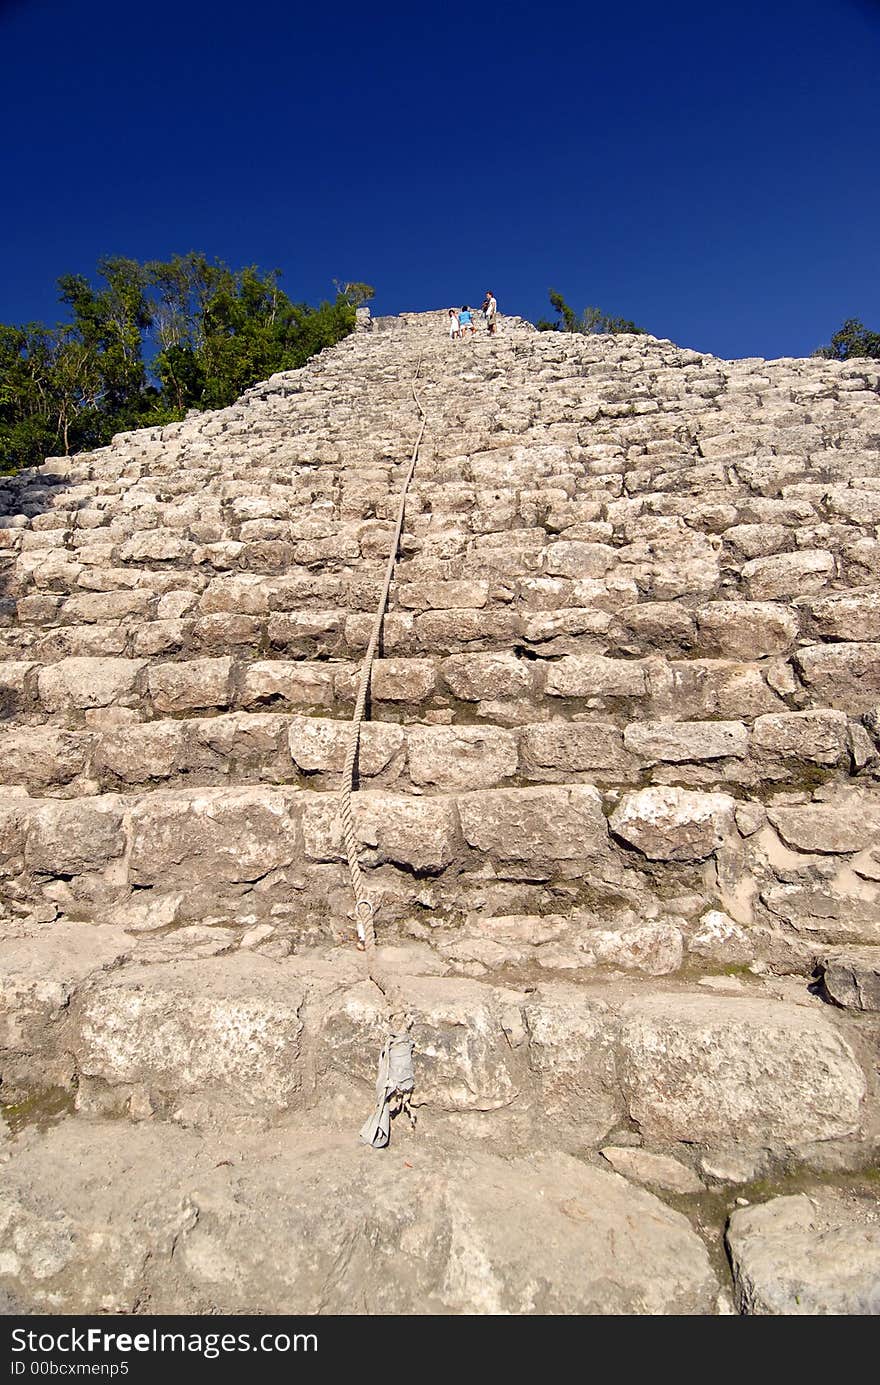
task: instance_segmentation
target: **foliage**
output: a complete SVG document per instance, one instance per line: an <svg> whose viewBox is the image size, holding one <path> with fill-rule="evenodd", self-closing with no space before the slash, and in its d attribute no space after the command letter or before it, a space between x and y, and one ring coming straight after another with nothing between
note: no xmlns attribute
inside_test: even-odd
<svg viewBox="0 0 880 1385"><path fill-rule="evenodd" d="M73 320L52 328L36 322L22 326L0 325L0 472L38 463L47 455L105 444L115 432L180 419L187 410L230 405L246 388L273 373L298 367L323 348L334 344L354 329L356 309L374 295L369 284L336 282L336 297L315 307L291 301L279 286L280 271L262 274L253 266L235 270L196 251L164 262L141 263L121 256L99 260L97 285L82 275L65 275L58 281L60 298Z"/></svg>
<svg viewBox="0 0 880 1385"><path fill-rule="evenodd" d="M820 348L813 354L818 357L842 361L867 357L880 359L880 333L869 330L858 319L847 319L839 330L832 336L830 344Z"/></svg>
<svg viewBox="0 0 880 1385"><path fill-rule="evenodd" d="M579 315L572 309L559 292L552 289L549 292L549 301L557 316L556 320L540 319L537 324L538 331L558 331L583 334L614 333L646 334L644 329L627 319L606 315L598 307L588 307Z"/></svg>

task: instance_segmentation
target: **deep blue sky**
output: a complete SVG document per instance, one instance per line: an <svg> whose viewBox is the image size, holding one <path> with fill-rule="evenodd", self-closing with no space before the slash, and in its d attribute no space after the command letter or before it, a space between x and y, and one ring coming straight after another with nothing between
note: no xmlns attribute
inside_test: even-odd
<svg viewBox="0 0 880 1385"><path fill-rule="evenodd" d="M102 253L156 259L197 247L230 263L280 267L290 296L315 300L332 292L332 277L365 279L377 287L375 311L394 312L477 299L492 286L502 309L537 318L552 284L577 308L594 303L681 343L725 356L807 354L851 315L880 329L880 96L880 0L628 0L533 0L384 3L169 0L0 0L0 103L5 211L0 219L0 320L58 319L54 280L63 271L90 272Z"/></svg>

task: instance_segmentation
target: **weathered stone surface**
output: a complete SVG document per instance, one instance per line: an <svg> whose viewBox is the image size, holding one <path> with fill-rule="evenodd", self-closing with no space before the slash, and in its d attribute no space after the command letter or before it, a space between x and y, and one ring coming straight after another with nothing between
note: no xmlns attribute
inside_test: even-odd
<svg viewBox="0 0 880 1385"><path fill-rule="evenodd" d="M606 1146L601 1149L602 1156L609 1162L616 1172L628 1178L679 1195L698 1194L705 1191L704 1184L690 1168L671 1156L654 1153L639 1148Z"/></svg>
<svg viewBox="0 0 880 1385"><path fill-rule="evenodd" d="M583 697L599 696L618 697L643 697L647 690L647 679L644 667L635 661L606 658L602 656L583 656L571 655L552 663L547 671L545 688L548 696Z"/></svg>
<svg viewBox="0 0 880 1385"><path fill-rule="evenodd" d="M795 659L805 683L813 696L833 707L855 714L867 711L875 704L880 696L880 643L849 643L834 645L813 645L798 650Z"/></svg>
<svg viewBox="0 0 880 1385"><path fill-rule="evenodd" d="M632 927L617 929L590 928L579 940L583 950L599 964L613 966L657 976L673 973L681 967L683 956L683 940L681 932L675 925L665 922L649 920Z"/></svg>
<svg viewBox="0 0 880 1385"><path fill-rule="evenodd" d="M101 924L76 924L58 922L34 934L4 939L2 945L3 969L0 975L0 1048L15 1053L40 1054L43 1062L49 1048L57 1042L60 1028L72 998L86 979L118 964L131 952L132 942L121 929ZM37 1086L40 1070L32 1070L29 1077Z"/></svg>
<svg viewBox="0 0 880 1385"><path fill-rule="evenodd" d="M545 1154L506 1160L472 1148L456 1157L423 1144L408 1150L403 1175L398 1162L377 1158L346 1134L326 1130L319 1139L308 1126L234 1142L147 1123L120 1131L117 1123L67 1121L37 1138L20 1141L6 1169L3 1209L10 1247L0 1282L37 1311L130 1312L148 1300L153 1311L247 1313L256 1303L267 1313L473 1314L700 1314L716 1312L718 1286L706 1250L684 1216L613 1173L595 1169L566 1155Z"/></svg>
<svg viewBox="0 0 880 1385"><path fill-rule="evenodd" d="M460 795L458 802L463 834L470 845L500 861L519 861L537 864L559 861L579 861L605 851L607 847L607 831L599 793L591 786L561 786L490 790Z"/></svg>
<svg viewBox="0 0 880 1385"><path fill-rule="evenodd" d="M651 787L625 795L609 820L610 830L653 860L682 861L700 861L711 855L722 843L733 827L734 800L725 794L696 792L672 787Z"/></svg>
<svg viewBox="0 0 880 1385"><path fill-rule="evenodd" d="M822 1014L800 1005L747 998L672 994L651 996L628 1002L623 1011L621 1080L628 1098L631 1117L652 1137L701 1143L732 1137L741 1143L793 1146L855 1135L860 1127L866 1080L847 1044Z"/></svg>
<svg viewBox="0 0 880 1385"><path fill-rule="evenodd" d="M747 754L749 741L748 731L742 722L724 721L687 721L683 722L633 722L624 730L624 745L629 752L647 763L701 761L731 757L742 758Z"/></svg>
<svg viewBox="0 0 880 1385"><path fill-rule="evenodd" d="M819 958L818 966L824 991L833 1002L843 1008L857 1011L880 1012L880 947L850 947L832 951Z"/></svg>
<svg viewBox="0 0 880 1385"><path fill-rule="evenodd" d="M532 672L528 663L506 654L464 654L450 656L443 661L441 668L443 678L455 697L465 701L528 696L532 689Z"/></svg>
<svg viewBox="0 0 880 1385"><path fill-rule="evenodd" d="M875 1201L817 1188L811 1192L774 1198L767 1202L735 1211L730 1220L726 1237L732 1264L737 1305L741 1313L764 1315L880 1315L880 1220Z"/></svg>
<svg viewBox="0 0 880 1385"><path fill-rule="evenodd" d="M787 845L805 852L840 853L856 852L872 845L880 833L880 799L873 801L857 796L836 801L810 804L805 806L773 808L768 811L769 820L776 828Z"/></svg>
<svg viewBox="0 0 880 1385"><path fill-rule="evenodd" d="M413 784L443 789L470 788L488 788L516 774L518 757L515 739L510 732L496 727L479 727L413 726L407 730L407 750L409 773Z"/></svg>
<svg viewBox="0 0 880 1385"><path fill-rule="evenodd" d="M155 793L135 805L131 817L132 844L129 869L132 884L162 888L172 879L184 883L198 878L210 885L217 880L231 883L256 881L275 868L291 863L298 853L298 836L290 792L262 788L208 789L193 793Z"/></svg>
<svg viewBox="0 0 880 1385"><path fill-rule="evenodd" d="M95 767L99 773L112 776L132 785L147 783L151 779L161 779L170 776L184 762L187 741L185 725L181 722L167 720L124 727L106 732L100 737L95 750Z"/></svg>
<svg viewBox="0 0 880 1385"><path fill-rule="evenodd" d="M506 1031L523 1029L518 1010L524 997L513 991L507 992L466 979L437 977L408 977L406 982L407 1008L413 1019L412 1037L419 1054L420 1081L416 1102L449 1111L492 1110L509 1105L518 1094L515 1065L511 1060L511 1044ZM372 983L366 981L348 991L328 1008L322 1029L323 1060L369 1084L374 1079L376 1055L382 1043L387 1022L383 998Z"/></svg>
<svg viewBox="0 0 880 1385"><path fill-rule="evenodd" d="M375 865L387 862L417 871L437 872L451 864L459 850L458 823L453 803L445 799L425 799L362 791L354 796L353 807L356 834L360 842L372 851ZM314 793L302 798L302 822L305 856L312 861L329 861L345 859L339 817L339 803L336 795Z"/></svg>
<svg viewBox="0 0 880 1385"><path fill-rule="evenodd" d="M523 727L520 745L525 766L538 770L548 768L569 772L598 771L602 770L624 772L631 766L624 749L621 731L611 723L599 722L572 722L552 721Z"/></svg>
<svg viewBox="0 0 880 1385"><path fill-rule="evenodd" d="M148 688L155 707L159 712L174 712L225 706L229 703L233 661L229 656L217 658L206 658L177 663L162 664L151 667L148 674Z"/></svg>
<svg viewBox="0 0 880 1385"><path fill-rule="evenodd" d="M145 666L144 661L119 658L78 657L72 656L42 669L38 679L39 697L48 712L64 711L70 708L82 709L107 706L124 700L132 694L141 671Z"/></svg>
<svg viewBox="0 0 880 1385"><path fill-rule="evenodd" d="M45 801L35 808L29 819L25 857L28 867L38 874L50 876L74 876L86 871L104 869L110 861L121 856L125 848L121 806L115 798L109 796L85 801Z"/></svg>
<svg viewBox="0 0 880 1385"><path fill-rule="evenodd" d="M280 660L250 662L244 669L240 695L240 705L248 707L264 703L280 703L295 707L328 705L333 699L333 680L331 667L299 662L288 662Z"/></svg>
<svg viewBox="0 0 880 1385"><path fill-rule="evenodd" d="M816 629L823 637L853 641L865 641L880 640L880 594L871 589L829 596L809 603L808 607Z"/></svg>
<svg viewBox="0 0 880 1385"><path fill-rule="evenodd" d="M277 964L249 952L199 961L180 961L152 967L131 967L113 975L79 1002L73 1021L77 1034L73 1040L81 1076L112 1088L135 1086L160 1099L175 1101L193 1092L214 1092L245 1106L283 1108L291 1104L303 1082L299 1054L302 1025L299 1012L305 996L300 985Z"/></svg>
<svg viewBox="0 0 880 1385"><path fill-rule="evenodd" d="M0 782L7 784L23 784L35 789L66 783L83 769L89 748L90 738L81 734L65 732L52 727L39 727L4 733L0 758Z"/></svg>
<svg viewBox="0 0 880 1385"><path fill-rule="evenodd" d="M753 601L719 601L700 608L696 617L701 640L709 652L748 660L782 653L791 648L799 632L799 624L796 614L789 608L781 604Z"/></svg>
<svg viewBox="0 0 880 1385"><path fill-rule="evenodd" d="M342 772L351 734L350 723L320 718L297 718L289 727L288 742L291 758L298 768L307 772L329 771ZM387 768L404 747L404 732L401 726L365 721L360 730L357 765L359 773L369 777L378 774Z"/></svg>
<svg viewBox="0 0 880 1385"><path fill-rule="evenodd" d="M844 711L822 710L770 714L756 718L752 731L751 748L754 754L796 758L822 765L836 765L845 760L848 747L847 735L848 719Z"/></svg>
<svg viewBox="0 0 880 1385"><path fill-rule="evenodd" d="M747 582L750 596L758 600L771 600L783 597L795 597L821 590L834 574L834 560L831 554L824 550L802 550L751 560L745 563L742 570L743 578Z"/></svg>

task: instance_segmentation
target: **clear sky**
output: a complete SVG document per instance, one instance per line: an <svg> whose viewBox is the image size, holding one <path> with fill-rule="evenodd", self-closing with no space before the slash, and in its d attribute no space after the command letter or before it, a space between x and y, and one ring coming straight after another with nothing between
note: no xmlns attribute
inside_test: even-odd
<svg viewBox="0 0 880 1385"><path fill-rule="evenodd" d="M542 0L388 1L206 0L0 0L3 215L0 219L0 320L58 319L54 281L61 272L89 272L104 253L151 259L199 248L230 263L282 268L288 294L313 301L332 293L333 276L375 284L377 313L478 301L492 287L502 309L534 318L547 311L546 290L556 286L577 309L592 303L685 345L727 356L807 354L851 315L880 330L880 0Z"/></svg>

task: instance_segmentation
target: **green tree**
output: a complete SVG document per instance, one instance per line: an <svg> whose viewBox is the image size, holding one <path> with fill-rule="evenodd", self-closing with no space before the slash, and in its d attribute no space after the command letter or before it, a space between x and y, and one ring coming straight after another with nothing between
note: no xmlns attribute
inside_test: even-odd
<svg viewBox="0 0 880 1385"><path fill-rule="evenodd" d="M291 301L279 286L280 271L262 274L253 266L235 270L196 251L145 264L119 256L100 260L96 285L83 275L64 275L59 281L60 297L73 320L53 329L37 322L23 326L0 325L0 471L36 464L53 451L71 452L105 443L117 431L178 419L189 409L230 405L246 388L276 372L297 368L318 351L337 342L354 328L356 308L374 296L371 286L358 282L337 283L335 299L315 307Z"/></svg>
<svg viewBox="0 0 880 1385"><path fill-rule="evenodd" d="M847 319L839 330L833 334L830 344L820 348L813 354L818 357L843 361L855 358L871 358L880 359L880 334L865 328L862 322L856 319Z"/></svg>
<svg viewBox="0 0 880 1385"><path fill-rule="evenodd" d="M549 302L557 315L556 319L540 319L536 325L539 331L557 331L582 334L616 333L646 334L644 329L627 319L606 315L597 307L586 307L580 315L575 312L558 291L551 289L549 293Z"/></svg>

